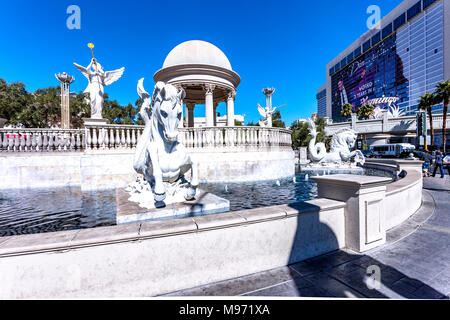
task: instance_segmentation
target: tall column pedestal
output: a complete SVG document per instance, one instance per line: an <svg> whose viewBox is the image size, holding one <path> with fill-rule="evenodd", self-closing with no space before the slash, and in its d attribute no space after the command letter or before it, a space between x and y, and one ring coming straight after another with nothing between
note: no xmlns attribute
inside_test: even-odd
<svg viewBox="0 0 450 320"><path fill-rule="evenodd" d="M322 177L312 177L318 183L318 197L342 201L346 202L345 215L345 233L346 247L357 252L363 252L384 244L386 240L385 207L385 203L386 185L393 180L389 178L370 176L363 176L344 174L339 174L335 175Z"/></svg>

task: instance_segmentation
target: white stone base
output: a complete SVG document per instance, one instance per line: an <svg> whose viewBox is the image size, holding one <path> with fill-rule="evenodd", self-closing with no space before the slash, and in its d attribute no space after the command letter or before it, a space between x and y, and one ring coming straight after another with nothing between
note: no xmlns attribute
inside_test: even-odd
<svg viewBox="0 0 450 320"><path fill-rule="evenodd" d="M110 123L110 121L106 119L87 118L83 118L84 125L91 125L96 126L101 125L105 125Z"/></svg>
<svg viewBox="0 0 450 320"><path fill-rule="evenodd" d="M81 186L82 190L91 190L115 188L123 188L136 179L136 173L133 166L134 149L117 150L103 150L80 152L37 152L5 153L0 154L0 165L3 179L0 180L0 189L11 188L57 187L70 186ZM239 152L191 152L192 158L199 162L199 177L201 182L233 182L250 181L273 180L291 177L295 176L295 160L293 151L247 151L243 150ZM189 175L185 177L190 180Z"/></svg>
<svg viewBox="0 0 450 320"><path fill-rule="evenodd" d="M135 195L131 195L124 189L117 189L116 192L117 205L116 224L124 224L141 222L171 218L178 218L198 215L228 212L230 209L230 201L197 188L196 198L190 201L184 200L183 195L173 196L169 196L164 202L165 206L161 208L155 208L152 195L148 195L151 191L145 192L150 200L146 202L142 202L140 198Z"/></svg>

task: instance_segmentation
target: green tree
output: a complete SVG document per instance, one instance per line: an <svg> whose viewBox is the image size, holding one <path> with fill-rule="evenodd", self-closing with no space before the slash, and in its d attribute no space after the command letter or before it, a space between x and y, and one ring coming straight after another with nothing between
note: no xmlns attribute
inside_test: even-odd
<svg viewBox="0 0 450 320"><path fill-rule="evenodd" d="M109 100L109 96L105 92L104 97L104 105L102 114L104 118L109 120L111 124L112 123L119 124L133 125L137 120L135 120L138 110L130 103L124 107L120 105L117 100Z"/></svg>
<svg viewBox="0 0 450 320"><path fill-rule="evenodd" d="M30 95L28 102L15 116L11 121L12 124L20 123L29 128L47 128L56 125L60 125L61 119L61 109L60 105L61 101L60 92L60 87L51 87L43 89L39 89ZM90 106L87 102L84 93L80 93L75 96L70 96L71 128L81 128L83 125L83 118L89 117L90 113Z"/></svg>
<svg viewBox="0 0 450 320"><path fill-rule="evenodd" d="M84 124L83 118L89 118L91 110L90 111L89 94L84 94L82 92L70 97L70 102L71 124L71 128L83 128Z"/></svg>
<svg viewBox="0 0 450 320"><path fill-rule="evenodd" d="M60 92L60 87L51 87L39 89L32 93L27 92L24 84L19 82L12 83L8 85L5 80L0 79L0 118L5 118L8 124L16 124L20 123L29 128L47 128L53 125L59 125L61 120L61 112L60 105L61 101ZM110 121L110 123L131 125L136 124L143 125L144 123L138 114L138 111L142 103L139 98L135 103L135 107L131 104L123 106L118 103L117 100L110 100L108 94L104 93L104 104L102 116ZM79 93L70 97L71 128L81 128L84 124L83 118L90 118L90 113L89 94Z"/></svg>
<svg viewBox="0 0 450 320"><path fill-rule="evenodd" d="M17 114L21 112L28 105L32 99L32 96L26 90L24 84L20 82L16 82L8 85L4 79L0 79L0 118L3 118L7 120L6 124L12 124L17 123Z"/></svg>
<svg viewBox="0 0 450 320"><path fill-rule="evenodd" d="M25 88L25 85L19 82L9 85L2 79L0 79L0 117L7 119L9 124L16 124L20 123L29 128L35 127L40 128L47 128L53 125L57 125L61 122L60 97L60 87L51 87L37 90L33 93L28 93ZM80 128L83 124L82 118L88 117L90 113L90 106L85 100L85 95L81 93L70 98L71 123L74 128Z"/></svg>
<svg viewBox="0 0 450 320"><path fill-rule="evenodd" d="M296 121L291 124L292 138L292 144L294 149L298 149L300 147L307 147L312 137L309 133L308 122L302 122ZM326 119L322 118L317 118L315 121L316 129L318 134L317 135L316 142L320 142L327 143L327 139L325 131Z"/></svg>
<svg viewBox="0 0 450 320"><path fill-rule="evenodd" d="M235 119L234 121L234 125L237 126L243 126L243 123Z"/></svg>
<svg viewBox="0 0 450 320"><path fill-rule="evenodd" d="M327 123L325 118L318 117L315 121L316 129L318 134L317 135L316 142L321 142L326 143L327 135L326 137L325 128L327 124Z"/></svg>
<svg viewBox="0 0 450 320"><path fill-rule="evenodd" d="M249 122L245 125L248 126L259 126L259 123L255 123L252 121L250 122Z"/></svg>
<svg viewBox="0 0 450 320"><path fill-rule="evenodd" d="M273 127L284 128L286 127L285 124L281 119L281 114L279 110L278 110L274 112L272 118L272 125Z"/></svg>
<svg viewBox="0 0 450 320"><path fill-rule="evenodd" d="M362 119L369 119L374 113L375 106L369 104L365 104L357 109L357 115Z"/></svg>
<svg viewBox="0 0 450 320"><path fill-rule="evenodd" d="M443 81L437 84L435 92L436 100L437 104L442 102L444 106L443 109L443 124L442 128L443 136L443 149L445 153L446 151L446 121L447 117L448 107L450 96L450 78L449 80Z"/></svg>
<svg viewBox="0 0 450 320"><path fill-rule="evenodd" d="M141 98L138 98L135 103L137 113L136 120L136 124L139 125L145 125L145 123L144 121L140 115L139 111L142 105L142 102Z"/></svg>
<svg viewBox="0 0 450 320"><path fill-rule="evenodd" d="M353 112L353 105L348 103L346 104L344 104L341 109L341 114L342 116L347 118L351 116Z"/></svg>
<svg viewBox="0 0 450 320"><path fill-rule="evenodd" d="M420 97L418 108L427 112L430 125L431 144L433 145L434 143L434 132L432 116L432 106L435 105L437 100L434 94L430 93L427 93Z"/></svg>
<svg viewBox="0 0 450 320"><path fill-rule="evenodd" d="M307 146L311 139L311 137L309 134L308 124L306 122L302 122L294 121L291 126L292 136L292 146L294 149L298 149L298 148Z"/></svg>
<svg viewBox="0 0 450 320"><path fill-rule="evenodd" d="M61 122L60 95L59 97L60 89L57 87L49 87L47 88L36 90L32 95L32 99L25 108L24 108L16 115L17 123L22 123L25 127L32 128L48 128Z"/></svg>

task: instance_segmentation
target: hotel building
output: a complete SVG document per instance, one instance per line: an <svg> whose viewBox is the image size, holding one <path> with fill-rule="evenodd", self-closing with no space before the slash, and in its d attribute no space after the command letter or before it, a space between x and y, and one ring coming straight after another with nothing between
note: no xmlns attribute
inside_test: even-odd
<svg viewBox="0 0 450 320"><path fill-rule="evenodd" d="M344 120L340 114L342 105L349 102L354 106L355 110L366 102L375 98L388 97L398 98L396 105L404 111L406 115L413 115L417 109L418 101L423 94L434 91L436 84L441 81L450 79L450 0L404 0L392 11L381 20L379 28L371 28L327 65L326 85L318 90L317 98L319 116L326 116L338 122ZM442 112L442 105L434 107L433 112Z"/></svg>

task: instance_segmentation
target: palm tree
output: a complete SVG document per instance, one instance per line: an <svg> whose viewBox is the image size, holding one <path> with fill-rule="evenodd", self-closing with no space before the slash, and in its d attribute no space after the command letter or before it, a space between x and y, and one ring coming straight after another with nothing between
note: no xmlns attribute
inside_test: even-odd
<svg viewBox="0 0 450 320"><path fill-rule="evenodd" d="M436 98L434 94L430 93L427 93L420 97L418 108L427 112L430 125L431 145L435 144L434 143L434 132L432 116L432 111L431 107L436 104Z"/></svg>
<svg viewBox="0 0 450 320"><path fill-rule="evenodd" d="M446 80L441 82L437 84L435 92L436 100L438 103L443 102L444 107L443 110L443 124L442 128L443 136L443 149L445 153L446 151L446 123L448 107L450 96L450 80Z"/></svg>
<svg viewBox="0 0 450 320"><path fill-rule="evenodd" d="M353 105L348 103L342 106L341 113L342 116L347 118L351 116L353 112Z"/></svg>
<svg viewBox="0 0 450 320"><path fill-rule="evenodd" d="M376 108L372 105L366 104L357 109L357 115L362 118L365 119L369 119L374 113L374 109Z"/></svg>

